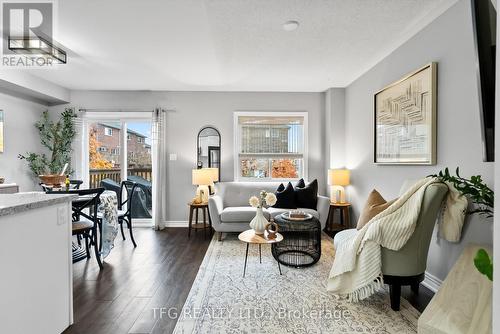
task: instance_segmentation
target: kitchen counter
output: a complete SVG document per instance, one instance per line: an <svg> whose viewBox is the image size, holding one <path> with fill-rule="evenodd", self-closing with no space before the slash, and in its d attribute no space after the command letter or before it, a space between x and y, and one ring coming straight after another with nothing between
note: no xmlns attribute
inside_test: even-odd
<svg viewBox="0 0 500 334"><path fill-rule="evenodd" d="M68 202L77 197L77 195L71 194L46 194L42 192L22 192L24 193L8 194L0 194L0 216L11 215L26 211L45 207L66 202Z"/></svg>
<svg viewBox="0 0 500 334"><path fill-rule="evenodd" d="M50 334L63 332L73 321L72 268L72 199L78 196L71 194L47 194L40 192L27 192L29 193L0 194L0 265L1 270L0 299L0 333L29 333Z"/></svg>

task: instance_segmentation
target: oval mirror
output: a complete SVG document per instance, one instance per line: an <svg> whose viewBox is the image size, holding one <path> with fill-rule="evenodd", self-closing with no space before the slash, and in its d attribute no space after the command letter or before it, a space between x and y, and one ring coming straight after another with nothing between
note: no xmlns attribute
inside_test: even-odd
<svg viewBox="0 0 500 334"><path fill-rule="evenodd" d="M198 134L197 143L197 168L218 168L219 172L219 181L220 179L220 149L221 139L219 131L213 127L207 126L201 129Z"/></svg>

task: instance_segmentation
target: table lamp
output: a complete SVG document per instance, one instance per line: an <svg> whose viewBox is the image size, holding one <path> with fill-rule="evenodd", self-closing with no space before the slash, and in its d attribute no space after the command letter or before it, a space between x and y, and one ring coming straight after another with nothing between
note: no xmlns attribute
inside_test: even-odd
<svg viewBox="0 0 500 334"><path fill-rule="evenodd" d="M209 194L211 195L215 193L215 187L214 182L218 182L219 180L219 169L217 168L204 168L209 171L212 182L211 183L209 186Z"/></svg>
<svg viewBox="0 0 500 334"><path fill-rule="evenodd" d="M328 172L328 183L331 187L331 194L330 198L332 203L345 203L345 191L344 186L350 185L350 171L346 169L330 169Z"/></svg>
<svg viewBox="0 0 500 334"><path fill-rule="evenodd" d="M209 185L213 184L212 176L213 172L205 168L200 169L192 169L192 184L198 186L196 192L196 196L194 202L198 204L208 202L209 189L208 188Z"/></svg>

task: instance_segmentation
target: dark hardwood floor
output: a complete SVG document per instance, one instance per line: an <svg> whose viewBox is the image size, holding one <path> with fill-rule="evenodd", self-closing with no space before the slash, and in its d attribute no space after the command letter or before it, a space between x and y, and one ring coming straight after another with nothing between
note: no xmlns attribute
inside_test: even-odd
<svg viewBox="0 0 500 334"><path fill-rule="evenodd" d="M174 308L180 312L192 285L211 239L208 232L205 239L202 230L192 234L189 240L187 236L187 228L168 228L160 232L156 232L148 228L136 228L133 233L138 245L135 250L129 238L123 242L119 234L116 239L115 247L105 261L104 268L101 272L94 258L74 263L74 324L64 332L65 334L76 333L114 333L171 333L177 321L163 314L159 316L160 312L159 308Z"/></svg>
<svg viewBox="0 0 500 334"><path fill-rule="evenodd" d="M119 234L116 239L115 247L105 261L104 269L100 271L94 258L74 264L74 324L64 332L65 334L76 333L108 334L133 333L172 333L177 317L162 313L170 310L180 312L190 290L211 239L208 233L205 239L202 231L194 232L189 240L186 228L168 228L160 232L156 232L148 228L136 228L134 232L138 247L134 249L129 239L122 241ZM409 288L404 288L402 294L413 306L422 311L433 296L431 291L422 286L418 296L413 295Z"/></svg>

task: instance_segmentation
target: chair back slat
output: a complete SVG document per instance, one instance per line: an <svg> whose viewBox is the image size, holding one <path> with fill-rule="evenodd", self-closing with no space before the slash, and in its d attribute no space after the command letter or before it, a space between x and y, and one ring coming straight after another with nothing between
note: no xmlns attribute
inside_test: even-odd
<svg viewBox="0 0 500 334"><path fill-rule="evenodd" d="M72 179L71 181L70 179L70 185L71 189L79 190L81 185L83 184L83 180Z"/></svg>
<svg viewBox="0 0 500 334"><path fill-rule="evenodd" d="M123 207L126 203L127 209L126 214L130 213L131 208L133 199L136 191L137 185L137 183L129 180L125 180L121 182L120 189L120 194L118 202L119 202L119 209L123 209ZM123 195L126 194L126 198L124 200Z"/></svg>

